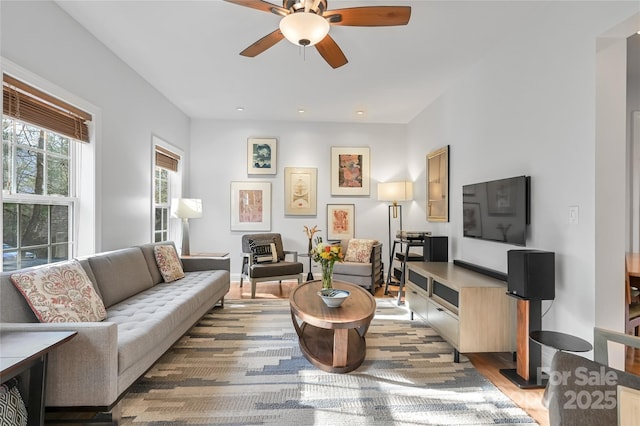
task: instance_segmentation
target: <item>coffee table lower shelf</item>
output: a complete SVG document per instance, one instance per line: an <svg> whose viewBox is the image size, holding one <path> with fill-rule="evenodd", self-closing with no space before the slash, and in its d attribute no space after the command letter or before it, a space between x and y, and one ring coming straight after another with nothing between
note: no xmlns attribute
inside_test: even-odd
<svg viewBox="0 0 640 426"><path fill-rule="evenodd" d="M299 344L304 356L315 366L324 371L336 373L346 373L354 370L360 366L365 359L366 349L366 342L364 337L360 335L357 329L326 329L303 323L300 329ZM342 359L346 356L346 360Z"/></svg>

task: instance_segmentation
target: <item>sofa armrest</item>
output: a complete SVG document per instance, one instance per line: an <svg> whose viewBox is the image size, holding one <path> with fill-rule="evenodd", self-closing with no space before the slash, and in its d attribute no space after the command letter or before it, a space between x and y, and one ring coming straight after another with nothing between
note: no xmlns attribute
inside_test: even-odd
<svg viewBox="0 0 640 426"><path fill-rule="evenodd" d="M46 406L70 407L79 406L108 407L118 399L118 365L117 324L109 322L88 322L86 323L1 323L0 328L4 331L77 331L77 335L67 342L53 350L48 356L46 393L45 400Z"/></svg>
<svg viewBox="0 0 640 426"><path fill-rule="evenodd" d="M185 272L191 272L211 270L223 270L230 271L230 258L227 257L223 258L211 258L204 257L200 258L181 258L183 268Z"/></svg>

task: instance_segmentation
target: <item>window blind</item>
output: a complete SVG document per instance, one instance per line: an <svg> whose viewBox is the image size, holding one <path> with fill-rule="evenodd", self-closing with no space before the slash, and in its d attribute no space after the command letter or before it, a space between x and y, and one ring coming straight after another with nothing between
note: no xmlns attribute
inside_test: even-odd
<svg viewBox="0 0 640 426"><path fill-rule="evenodd" d="M155 158L156 166L161 167L174 172L177 172L180 158L180 155L176 154L171 151L160 146L155 146Z"/></svg>
<svg viewBox="0 0 640 426"><path fill-rule="evenodd" d="M29 85L6 74L3 74L3 113L7 116L39 126L71 138L85 142L89 142L88 122L92 121L92 115L61 100L45 93Z"/></svg>

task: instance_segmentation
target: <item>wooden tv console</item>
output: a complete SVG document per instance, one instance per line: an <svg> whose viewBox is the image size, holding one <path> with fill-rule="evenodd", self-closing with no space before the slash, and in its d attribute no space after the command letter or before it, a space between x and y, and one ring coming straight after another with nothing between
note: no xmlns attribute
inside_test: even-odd
<svg viewBox="0 0 640 426"><path fill-rule="evenodd" d="M454 361L459 362L459 353L488 352L514 352L516 348L516 301L506 294L507 287L505 282L448 262L413 262L408 265L408 278L406 283L405 298L413 318L414 313L424 320L448 342L454 347Z"/></svg>

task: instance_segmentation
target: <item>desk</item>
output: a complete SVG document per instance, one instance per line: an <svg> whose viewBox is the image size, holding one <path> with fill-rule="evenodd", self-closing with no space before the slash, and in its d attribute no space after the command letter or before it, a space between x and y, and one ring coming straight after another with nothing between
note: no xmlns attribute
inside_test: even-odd
<svg viewBox="0 0 640 426"><path fill-rule="evenodd" d="M14 331L0 331L0 382L4 382L13 378L28 370L29 372L28 399L27 403L28 411L28 425L44 425L44 414L46 369L48 353L60 345L68 341L76 335L76 331L26 331L22 332Z"/></svg>

